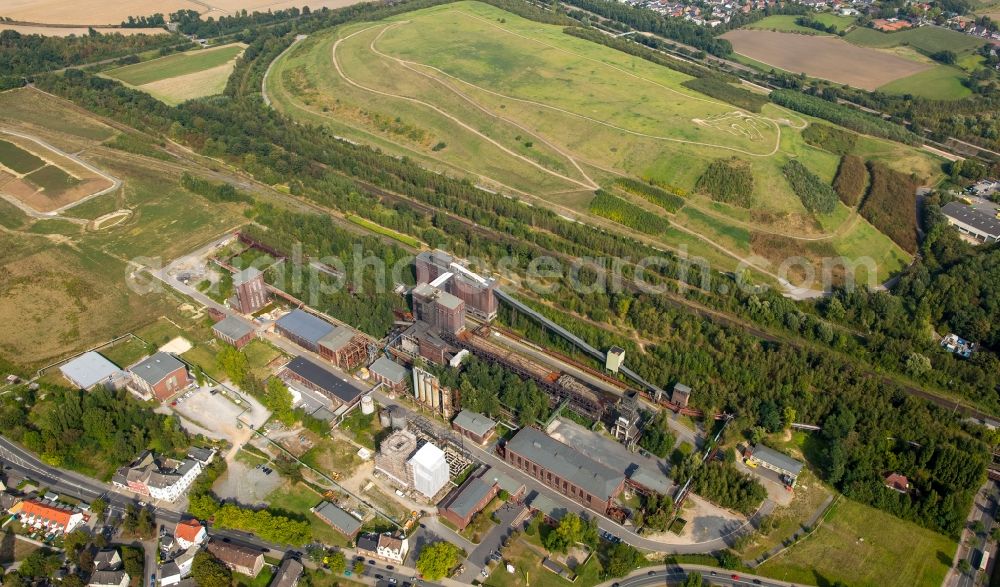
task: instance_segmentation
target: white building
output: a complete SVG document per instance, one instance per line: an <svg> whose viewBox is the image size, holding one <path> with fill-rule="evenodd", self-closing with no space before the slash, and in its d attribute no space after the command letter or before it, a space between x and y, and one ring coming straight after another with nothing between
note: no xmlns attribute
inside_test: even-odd
<svg viewBox="0 0 1000 587"><path fill-rule="evenodd" d="M413 488L428 498L432 498L449 482L449 467L443 451L432 443L425 443L408 461L413 473Z"/></svg>

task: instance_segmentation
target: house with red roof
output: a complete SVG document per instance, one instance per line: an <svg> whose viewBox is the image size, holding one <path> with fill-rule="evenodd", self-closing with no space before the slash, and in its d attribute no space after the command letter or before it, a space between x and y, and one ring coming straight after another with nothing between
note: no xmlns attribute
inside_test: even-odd
<svg viewBox="0 0 1000 587"><path fill-rule="evenodd" d="M898 492L905 494L909 492L910 486L907 476L894 472L886 477L884 481L886 487Z"/></svg>
<svg viewBox="0 0 1000 587"><path fill-rule="evenodd" d="M207 538L207 532L203 525L196 519L184 520L177 523L174 533L174 537L177 544L181 548L186 550L195 545L201 544Z"/></svg>
<svg viewBox="0 0 1000 587"><path fill-rule="evenodd" d="M83 514L64 507L58 506L51 502L34 499L27 499L16 504L9 512L18 516L21 523L28 526L53 532L68 533L72 531L84 522Z"/></svg>

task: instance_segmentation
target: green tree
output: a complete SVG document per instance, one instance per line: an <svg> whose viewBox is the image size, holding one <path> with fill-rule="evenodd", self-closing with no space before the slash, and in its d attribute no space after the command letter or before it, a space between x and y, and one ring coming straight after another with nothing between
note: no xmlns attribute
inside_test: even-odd
<svg viewBox="0 0 1000 587"><path fill-rule="evenodd" d="M365 566L363 562L357 560L353 566L353 575L360 576L364 572Z"/></svg>
<svg viewBox="0 0 1000 587"><path fill-rule="evenodd" d="M703 583L703 578L700 572L689 572L686 577L684 582L681 585L681 587L702 587Z"/></svg>
<svg viewBox="0 0 1000 587"><path fill-rule="evenodd" d="M90 503L90 511L96 516L98 520L103 520L107 510L108 504L106 500L102 498L97 498Z"/></svg>
<svg viewBox="0 0 1000 587"><path fill-rule="evenodd" d="M620 542L612 546L609 550L607 563L604 567L604 572L605 578L613 578L625 576L637 568L641 557L639 551L630 545Z"/></svg>
<svg viewBox="0 0 1000 587"><path fill-rule="evenodd" d="M278 420L287 425L294 423L295 417L292 406L292 395L288 388L282 380L276 377L273 377L268 380L265 393L262 402L266 408L270 410Z"/></svg>
<svg viewBox="0 0 1000 587"><path fill-rule="evenodd" d="M453 568L459 563L462 552L459 547L448 542L438 541L423 548L416 562L416 568L425 580L436 581L441 579L448 575Z"/></svg>
<svg viewBox="0 0 1000 587"><path fill-rule="evenodd" d="M342 574L345 572L347 565L347 559L343 552L338 550L329 555L327 559L327 564L332 572L336 574Z"/></svg>
<svg viewBox="0 0 1000 587"><path fill-rule="evenodd" d="M206 550L202 550L196 554L192 564L192 576L196 583L200 587L230 587L232 580L232 573L228 567Z"/></svg>

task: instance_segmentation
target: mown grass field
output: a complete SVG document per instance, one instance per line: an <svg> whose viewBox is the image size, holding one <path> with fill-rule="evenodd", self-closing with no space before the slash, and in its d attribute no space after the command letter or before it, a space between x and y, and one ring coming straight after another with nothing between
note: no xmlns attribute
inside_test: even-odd
<svg viewBox="0 0 1000 587"><path fill-rule="evenodd" d="M930 69L889 83L880 87L878 90L889 94L901 95L908 94L938 100L954 100L963 98L971 95L972 91L961 82L967 78L967 74L959 68L942 65L938 65Z"/></svg>
<svg viewBox="0 0 1000 587"><path fill-rule="evenodd" d="M762 19L745 27L753 29L774 30L785 32L794 32L804 34L812 34L816 35L829 34L812 28L802 26L796 23L798 16L794 15L773 15ZM854 17L843 16L827 13L809 14L813 19L827 26L835 26L839 32L845 29L855 22Z"/></svg>
<svg viewBox="0 0 1000 587"><path fill-rule="evenodd" d="M845 39L856 45L875 48L889 48L907 45L919 50L927 55L940 51L949 50L961 55L972 53L986 42L981 39L945 28L933 26L926 26L892 33L885 33L864 27L857 28L846 35Z"/></svg>
<svg viewBox="0 0 1000 587"><path fill-rule="evenodd" d="M777 579L808 584L831 584L839 580L848 585L890 587L936 587L942 584L958 545L947 537L922 528L881 511L842 497L830 510L826 519L814 533L758 568L755 572Z"/></svg>
<svg viewBox="0 0 1000 587"><path fill-rule="evenodd" d="M232 44L215 48L201 49L171 55L160 58L125 66L107 71L105 75L119 80L130 85L139 86L153 82L185 75L212 68L226 63L235 58L243 49L242 45Z"/></svg>
<svg viewBox="0 0 1000 587"><path fill-rule="evenodd" d="M173 105L192 99L218 94L222 92L235 64L235 60L245 47L241 44L228 44L220 47L190 51L118 68L105 72L104 74L148 93L168 104Z"/></svg>

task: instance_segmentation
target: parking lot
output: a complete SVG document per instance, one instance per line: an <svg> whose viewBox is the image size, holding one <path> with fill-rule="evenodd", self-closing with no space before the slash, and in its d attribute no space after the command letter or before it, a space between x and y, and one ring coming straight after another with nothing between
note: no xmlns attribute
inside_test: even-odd
<svg viewBox="0 0 1000 587"><path fill-rule="evenodd" d="M224 439L237 444L249 431L241 431L236 418L239 417L257 427L263 424L269 416L269 412L253 398L242 399L239 405L220 392L212 393L215 387L205 387L191 390L174 398L168 405L184 419L195 425L200 433L215 439Z"/></svg>
<svg viewBox="0 0 1000 587"><path fill-rule="evenodd" d="M222 499L234 499L244 505L255 505L264 502L267 496L279 487L283 481L280 475L276 472L266 473L264 468L247 464L235 458L229 465L226 472L217 480L212 490Z"/></svg>

